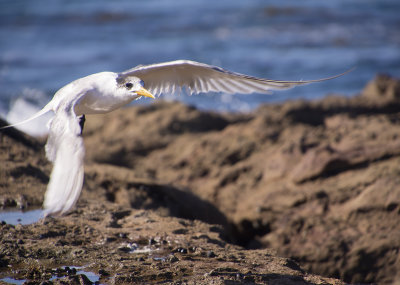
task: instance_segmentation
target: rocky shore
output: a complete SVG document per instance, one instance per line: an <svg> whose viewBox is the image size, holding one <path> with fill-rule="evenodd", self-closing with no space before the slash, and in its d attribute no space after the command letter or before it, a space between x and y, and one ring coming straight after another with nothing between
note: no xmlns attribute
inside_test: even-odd
<svg viewBox="0 0 400 285"><path fill-rule="evenodd" d="M356 96L350 98L333 95L317 101L294 101L262 106L250 114L226 114L203 112L180 103L160 102L147 106L128 107L103 116L87 116L84 134L86 148L85 181L82 195L75 210L67 216L47 219L29 225L11 225L4 222L0 225L0 280L0 284L9 278L25 280L25 284L92 284L86 273L93 272L101 284L163 283L192 284L330 284L363 283L398 284L400 277L400 81L386 76L377 76ZM45 140L32 138L14 129L0 130L0 205L4 210L40 208L52 166L45 158L43 147Z"/></svg>

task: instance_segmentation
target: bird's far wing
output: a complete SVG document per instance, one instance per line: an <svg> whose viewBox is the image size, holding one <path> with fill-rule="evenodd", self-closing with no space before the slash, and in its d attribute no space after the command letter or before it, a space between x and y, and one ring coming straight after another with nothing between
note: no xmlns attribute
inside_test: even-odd
<svg viewBox="0 0 400 285"><path fill-rule="evenodd" d="M172 93L179 92L181 88L186 88L189 94L195 94L209 92L219 92L231 94L236 93L244 94L255 93L270 93L271 90L291 88L298 85L301 85L333 79L343 75L349 71L332 77L314 80L302 81L284 81L259 78L229 71L216 66L185 60L174 61L136 67L127 71L120 73L119 77L137 76L145 82L145 88L155 95L159 95L162 93Z"/></svg>
<svg viewBox="0 0 400 285"><path fill-rule="evenodd" d="M4 126L0 128L1 129L2 129L19 126L23 124L27 123L43 115L52 110L52 102L50 101L49 103L36 113L30 117L24 120L14 124Z"/></svg>
<svg viewBox="0 0 400 285"><path fill-rule="evenodd" d="M48 158L54 164L50 179L45 196L44 206L46 215L55 214L63 214L72 209L78 199L82 188L84 173L83 162L85 150L80 128L79 121L73 110L73 103L71 106L57 111L55 116L51 122L48 139L46 146L46 154Z"/></svg>

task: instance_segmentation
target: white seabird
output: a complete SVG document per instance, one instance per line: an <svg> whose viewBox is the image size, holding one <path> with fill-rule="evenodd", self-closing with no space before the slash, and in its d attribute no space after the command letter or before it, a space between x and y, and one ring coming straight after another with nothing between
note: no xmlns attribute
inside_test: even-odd
<svg viewBox="0 0 400 285"><path fill-rule="evenodd" d="M77 202L82 188L84 175L83 161L85 152L82 134L86 114L99 114L110 112L121 107L142 96L153 98L163 93L171 93L178 92L184 87L189 94L212 92L249 94L250 93L268 93L272 90L286 89L296 86L333 79L345 74L346 72L332 77L314 80L302 81L285 81L265 79L232 72L219 67L186 60L174 61L135 67L122 73L102 72L78 79L66 85L56 92L52 100L42 109L30 118L19 123L7 127L19 125L34 119L50 111L54 111L55 115L48 125L49 133L45 149L47 158L54 164L46 192L44 203L45 215L65 214L71 210Z"/></svg>

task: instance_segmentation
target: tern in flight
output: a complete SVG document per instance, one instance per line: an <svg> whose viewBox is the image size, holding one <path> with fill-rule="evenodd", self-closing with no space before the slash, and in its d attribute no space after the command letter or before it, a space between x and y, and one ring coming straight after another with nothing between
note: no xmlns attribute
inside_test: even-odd
<svg viewBox="0 0 400 285"><path fill-rule="evenodd" d="M209 92L217 92L231 94L268 93L272 90L288 89L295 86L324 81L339 77L347 72L327 78L304 81L286 81L265 79L232 72L219 67L186 60L173 61L148 65L141 65L120 73L108 72L101 72L78 79L61 88L47 105L32 117L17 124L5 127L10 127L24 123L36 118L52 110L55 115L48 125L49 133L45 149L47 158L53 163L53 167L44 200L45 215L61 215L70 211L77 202L83 185L84 173L83 163L85 151L82 135L85 119L85 114L101 114L110 112L117 109L142 96L153 98L163 93L172 93L179 92L184 88L190 95Z"/></svg>

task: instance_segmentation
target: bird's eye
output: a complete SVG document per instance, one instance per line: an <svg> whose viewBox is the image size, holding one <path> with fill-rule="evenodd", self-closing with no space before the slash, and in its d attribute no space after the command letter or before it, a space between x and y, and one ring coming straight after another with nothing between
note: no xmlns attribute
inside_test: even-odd
<svg viewBox="0 0 400 285"><path fill-rule="evenodd" d="M131 89L133 86L133 84L129 82L125 84L125 86L127 89Z"/></svg>

